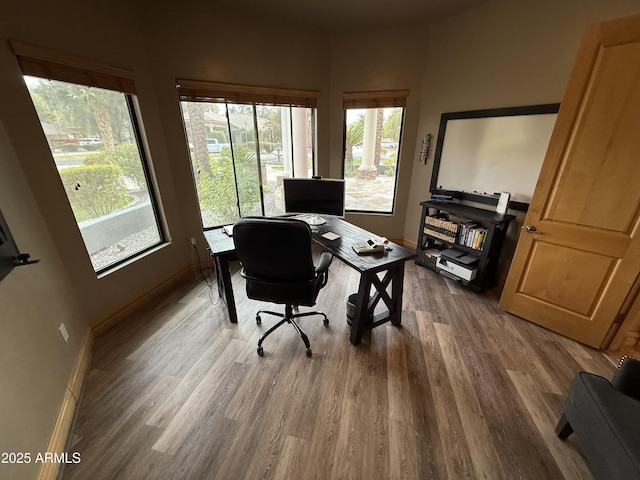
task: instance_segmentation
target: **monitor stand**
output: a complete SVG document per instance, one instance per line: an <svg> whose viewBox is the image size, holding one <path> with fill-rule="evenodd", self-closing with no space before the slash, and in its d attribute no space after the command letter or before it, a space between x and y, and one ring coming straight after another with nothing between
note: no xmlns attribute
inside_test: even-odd
<svg viewBox="0 0 640 480"><path fill-rule="evenodd" d="M315 215L310 215L304 219L306 223L307 223L311 226L318 226L323 224L327 222L326 221L323 217Z"/></svg>

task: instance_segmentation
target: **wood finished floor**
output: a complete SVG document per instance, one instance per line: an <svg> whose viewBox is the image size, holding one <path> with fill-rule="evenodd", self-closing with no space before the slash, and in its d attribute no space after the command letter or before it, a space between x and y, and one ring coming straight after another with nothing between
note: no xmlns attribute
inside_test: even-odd
<svg viewBox="0 0 640 480"><path fill-rule="evenodd" d="M233 275L240 323L229 324L224 307L202 282L195 281L173 292L157 304L135 314L96 340L92 361L69 450L81 452L81 464L65 466L63 480L108 479L512 479L578 479L591 478L573 437L563 443L553 433L570 379L582 369L610 377L615 367L600 353L498 310L496 294L477 295L412 262L406 263L403 327L381 326L366 335L359 346L350 345L345 317L345 297L357 289L357 274L338 260L333 261L329 283L319 295L317 307L327 313L332 324L325 329L319 316L300 320L310 338L314 357L306 358L303 343L289 325L282 326L264 342L265 357L256 355L257 337L276 320L265 317L261 326L255 325L255 311L266 305L247 299L236 267Z"/></svg>

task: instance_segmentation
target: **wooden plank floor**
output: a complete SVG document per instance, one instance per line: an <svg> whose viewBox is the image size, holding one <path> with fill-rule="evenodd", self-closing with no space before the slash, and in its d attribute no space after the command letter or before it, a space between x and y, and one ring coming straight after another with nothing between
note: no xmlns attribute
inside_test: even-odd
<svg viewBox="0 0 640 480"><path fill-rule="evenodd" d="M614 367L602 354L499 310L495 293L477 295L410 261L406 265L403 327L382 326L367 334L359 346L349 344L344 299L357 288L358 275L338 260L333 261L329 283L319 295L317 307L327 313L332 324L325 329L319 316L300 320L310 338L314 357L306 358L303 343L289 325L282 326L264 342L265 357L256 355L257 338L274 320L264 316L262 326L255 325L255 311L266 305L247 299L236 265L233 277L240 323L229 324L224 306L202 281L193 281L96 339L91 366L69 449L81 453L82 463L66 466L63 479L422 479L578 479L591 478L573 437L563 443L553 433L570 379L581 369L611 377Z"/></svg>

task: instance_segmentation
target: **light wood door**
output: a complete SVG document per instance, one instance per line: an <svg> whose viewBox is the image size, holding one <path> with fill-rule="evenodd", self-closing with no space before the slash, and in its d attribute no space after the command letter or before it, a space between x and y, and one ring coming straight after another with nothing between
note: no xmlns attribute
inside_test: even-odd
<svg viewBox="0 0 640 480"><path fill-rule="evenodd" d="M597 25L588 30L582 43L558 116L530 207L519 240L500 303L503 309L588 345L601 348L640 271L640 15Z"/></svg>

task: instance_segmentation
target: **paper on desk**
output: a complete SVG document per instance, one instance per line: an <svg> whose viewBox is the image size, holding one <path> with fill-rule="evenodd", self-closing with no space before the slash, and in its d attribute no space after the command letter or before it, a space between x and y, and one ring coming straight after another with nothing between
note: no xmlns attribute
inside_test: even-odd
<svg viewBox="0 0 640 480"><path fill-rule="evenodd" d="M334 240L341 237L338 235L332 232L326 232L326 233L321 236L329 240Z"/></svg>

